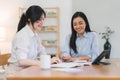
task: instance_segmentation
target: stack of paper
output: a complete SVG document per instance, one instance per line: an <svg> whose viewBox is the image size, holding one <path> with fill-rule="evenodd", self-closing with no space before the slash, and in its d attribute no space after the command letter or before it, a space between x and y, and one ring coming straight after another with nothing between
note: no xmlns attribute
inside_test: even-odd
<svg viewBox="0 0 120 80"><path fill-rule="evenodd" d="M51 67L53 67L64 68L68 68L81 66L84 65L79 63L74 62L70 62L68 63L64 62L62 63L56 64L52 64Z"/></svg>
<svg viewBox="0 0 120 80"><path fill-rule="evenodd" d="M79 67L85 65L91 65L91 62L88 62L84 60L79 60L81 61L68 62L64 62L56 64L52 64L51 67L54 68L66 68Z"/></svg>
<svg viewBox="0 0 120 80"><path fill-rule="evenodd" d="M88 66L92 64L92 62L89 62L85 60L78 60L73 62L78 63L85 66L87 65Z"/></svg>
<svg viewBox="0 0 120 80"><path fill-rule="evenodd" d="M91 62L88 62L84 60L79 60L81 61L68 62L64 62L56 64L52 64L51 66L53 70L60 71L62 71L70 73L77 73L82 71L82 67L81 66L87 65L91 65ZM76 67L80 67L81 68L76 68Z"/></svg>

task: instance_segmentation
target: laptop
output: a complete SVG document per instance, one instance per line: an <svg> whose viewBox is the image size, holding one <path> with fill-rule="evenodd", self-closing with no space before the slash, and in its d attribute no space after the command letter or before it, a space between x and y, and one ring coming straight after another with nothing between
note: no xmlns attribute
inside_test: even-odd
<svg viewBox="0 0 120 80"><path fill-rule="evenodd" d="M108 62L101 62L101 61L109 51L110 50L104 50L92 63L93 64L100 65L98 64L109 65L111 63Z"/></svg>

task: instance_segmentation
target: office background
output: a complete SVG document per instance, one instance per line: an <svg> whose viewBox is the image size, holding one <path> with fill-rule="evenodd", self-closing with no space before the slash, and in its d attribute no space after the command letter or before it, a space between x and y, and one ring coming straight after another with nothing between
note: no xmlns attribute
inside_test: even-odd
<svg viewBox="0 0 120 80"><path fill-rule="evenodd" d="M114 35L113 33L110 39L110 42L112 46L111 54L111 58L120 58L120 51L119 47L120 43L119 44L120 38L119 36L120 32L120 1L118 0L1 0L0 3L0 51L3 53L7 52L11 52L11 42L13 37L16 32L17 27L19 20L19 7L23 7L27 8L32 5L39 5L42 7L59 7L60 11L60 45L61 49L64 45L63 42L64 42L65 36L71 32L70 26L71 22L71 18L74 12L77 11L83 11L87 16L90 23L91 29L97 32L99 37L100 47L100 53L103 49L103 46L105 42L106 41L100 38L102 37L98 34L101 32L104 32L106 26L108 26L113 30L115 31Z"/></svg>

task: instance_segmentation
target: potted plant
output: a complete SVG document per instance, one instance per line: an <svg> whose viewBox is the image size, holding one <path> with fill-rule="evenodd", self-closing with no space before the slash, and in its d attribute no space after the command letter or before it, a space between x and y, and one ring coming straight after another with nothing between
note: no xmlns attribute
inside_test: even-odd
<svg viewBox="0 0 120 80"><path fill-rule="evenodd" d="M111 45L109 41L111 34L115 33L114 32L113 29L112 31L110 27L105 27L105 32L100 33L98 34L102 35L102 39L105 39L106 41L104 45L104 50L108 50L110 52L108 53L107 54L105 57L107 59L111 58L110 57L111 47Z"/></svg>

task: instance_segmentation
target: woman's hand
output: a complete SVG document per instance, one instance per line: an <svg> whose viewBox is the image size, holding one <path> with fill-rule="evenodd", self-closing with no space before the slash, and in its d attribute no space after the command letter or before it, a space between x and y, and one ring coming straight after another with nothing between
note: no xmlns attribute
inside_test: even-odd
<svg viewBox="0 0 120 80"><path fill-rule="evenodd" d="M51 63L54 64L61 63L62 62L58 57L54 57L51 59Z"/></svg>
<svg viewBox="0 0 120 80"><path fill-rule="evenodd" d="M63 54L62 57L63 62L69 62L73 61L73 58L68 54Z"/></svg>
<svg viewBox="0 0 120 80"><path fill-rule="evenodd" d="M87 56L81 56L83 57L79 57L73 58L73 61L82 60L91 61L91 57Z"/></svg>
<svg viewBox="0 0 120 80"><path fill-rule="evenodd" d="M90 61L91 59L91 57L87 56L79 57L73 58L68 54L63 54L62 57L63 62L69 62L79 60L83 60Z"/></svg>

